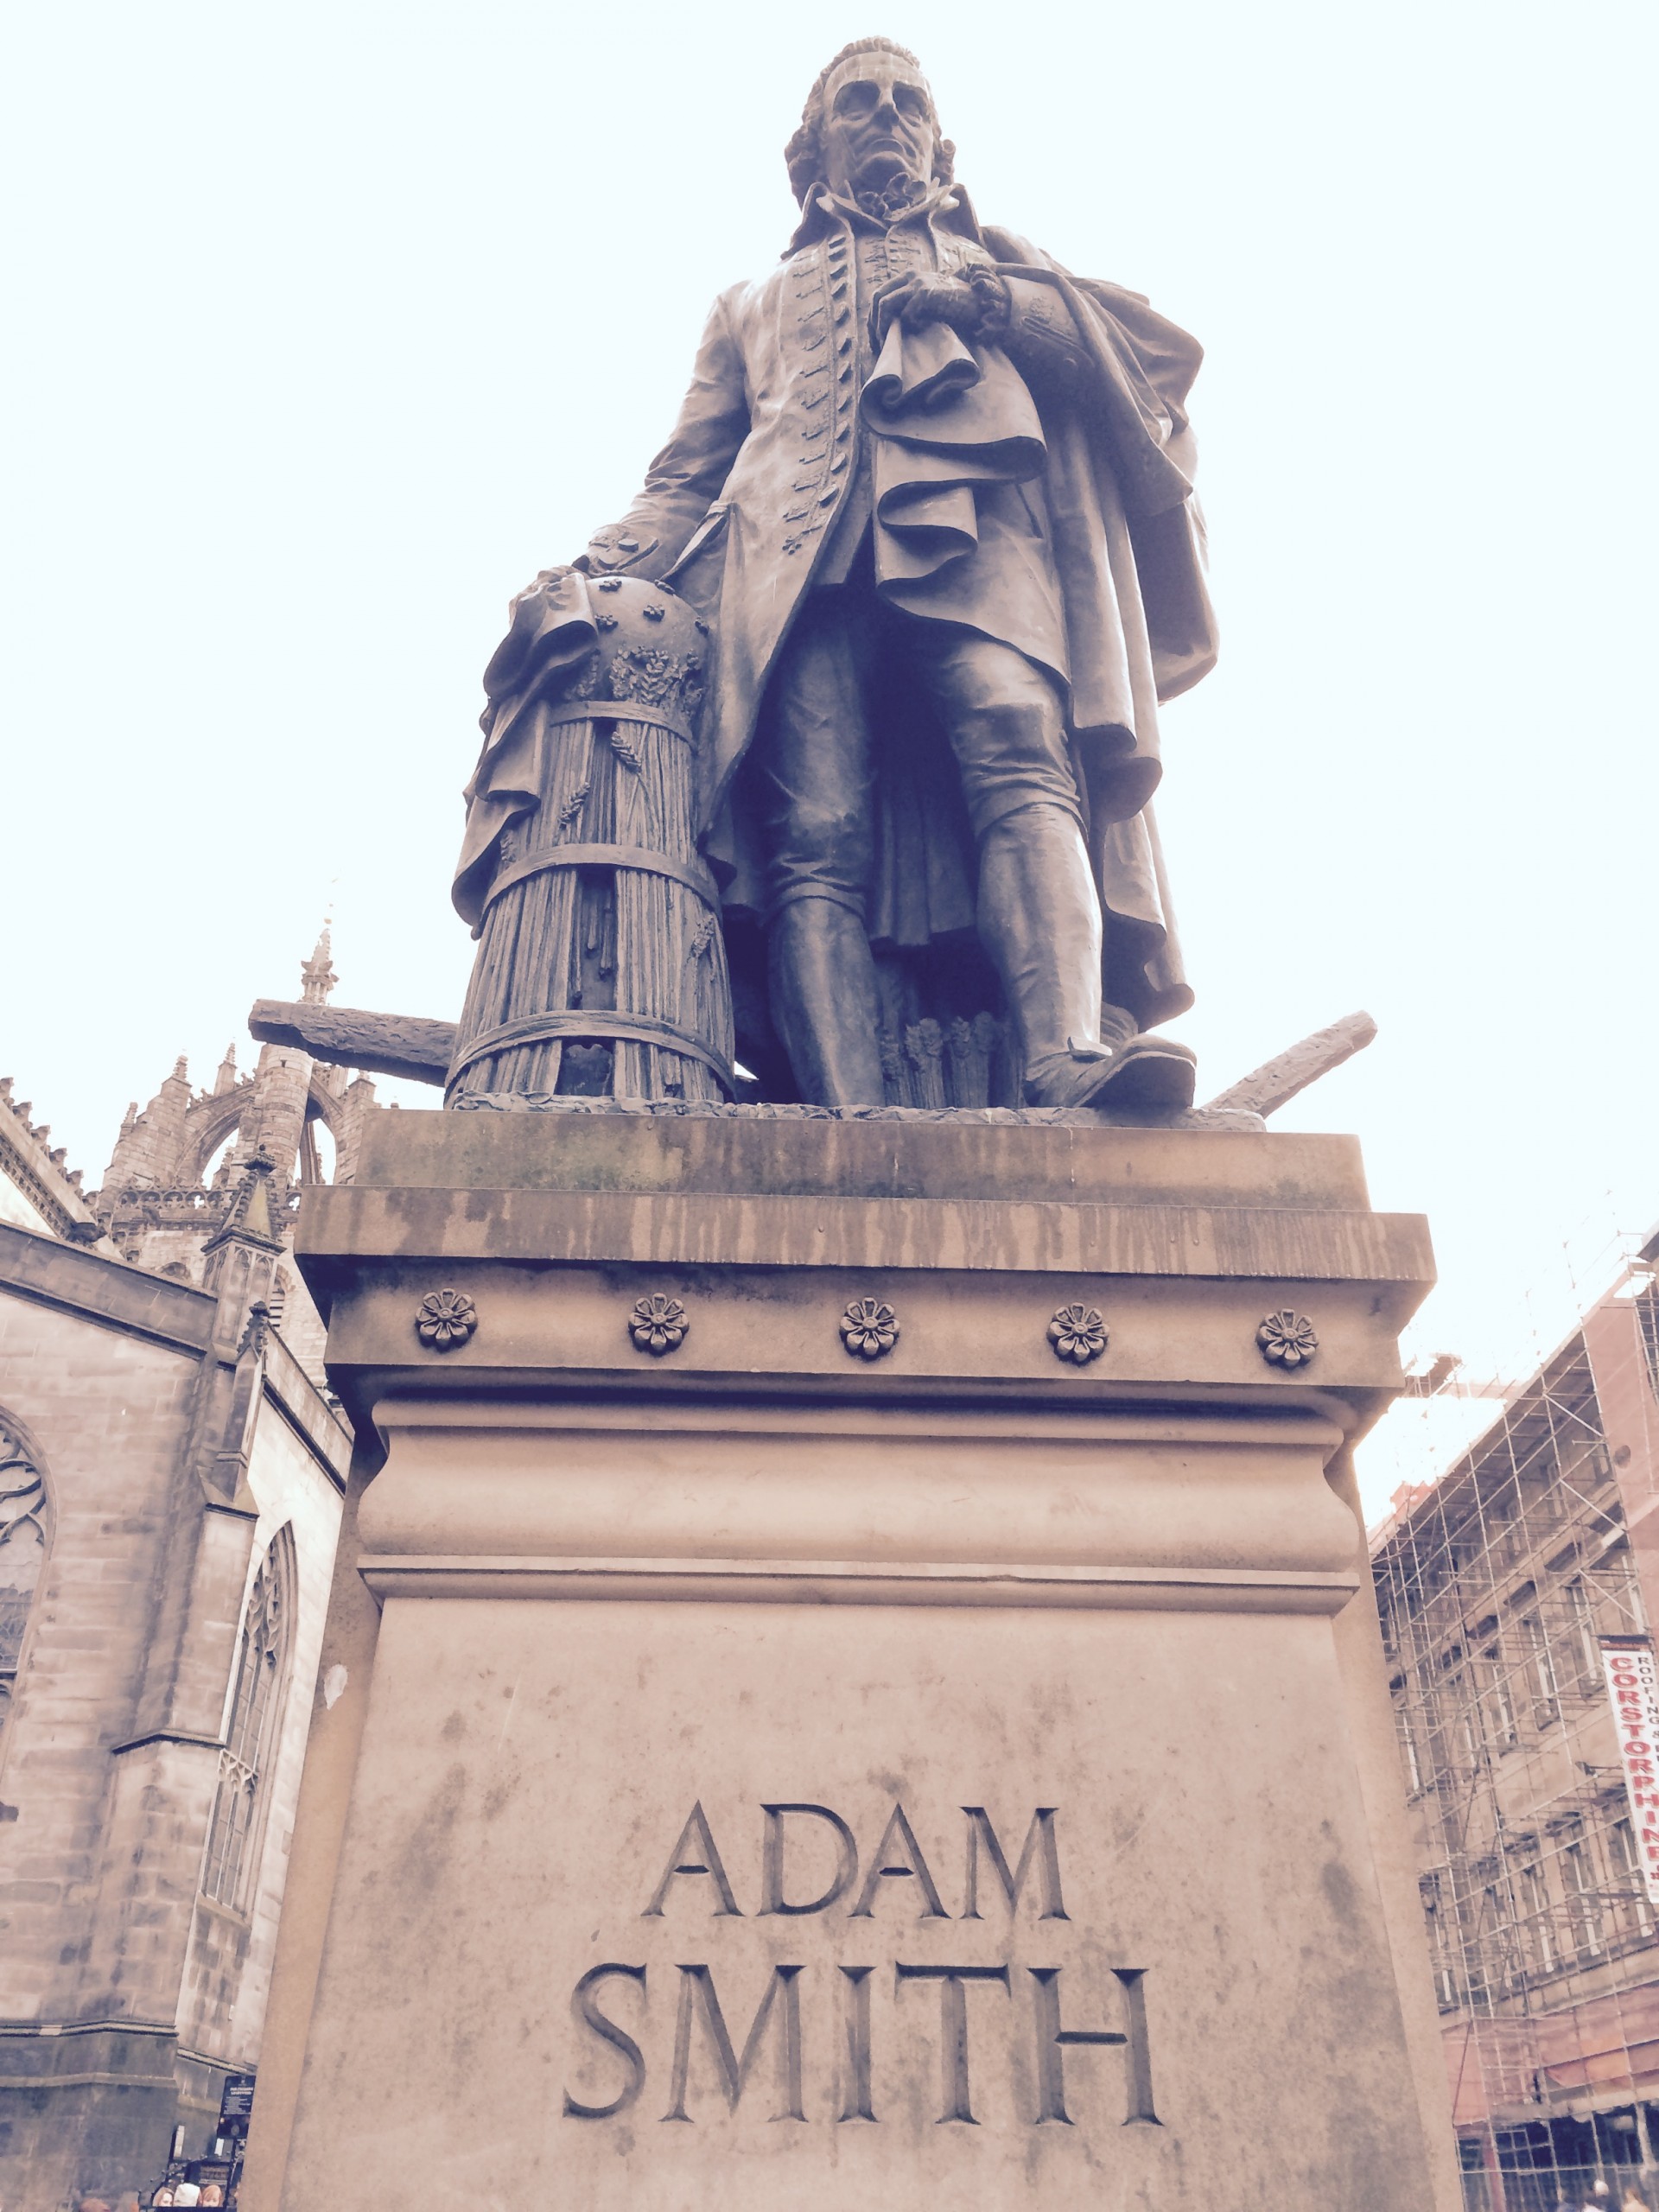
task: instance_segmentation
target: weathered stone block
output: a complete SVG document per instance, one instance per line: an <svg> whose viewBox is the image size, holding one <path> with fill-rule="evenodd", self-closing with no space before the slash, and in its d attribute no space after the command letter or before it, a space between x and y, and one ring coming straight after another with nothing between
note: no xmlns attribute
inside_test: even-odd
<svg viewBox="0 0 1659 2212"><path fill-rule="evenodd" d="M305 1989L297 2040L267 2054L245 2202L298 2211L317 2184L423 2201L462 2157L473 2193L696 2212L781 2199L810 2212L874 2195L906 2204L1208 2207L1259 2202L1421 2212L1449 2182L1415 1898L1397 1897L1363 1783L1357 1740L1384 1708L1375 1638L1356 1671L1332 1632L1362 1586L1361 1532L1327 1472L1399 1381L1394 1336L1429 1278L1421 1224L1370 1213L1354 1147L1342 1140L974 1124L397 1115L366 1131L359 1183L308 1210L303 1263L329 1314L331 1374L387 1457L364 1491L336 1601L345 1622L365 1584L383 1608L340 1694L362 1747L313 1761L295 1841L313 1872L278 1968ZM1261 1331L1274 1314L1311 1319L1317 1348L1300 1364L1268 1357ZM466 1319L445 1350L416 1327L427 1299Z"/></svg>

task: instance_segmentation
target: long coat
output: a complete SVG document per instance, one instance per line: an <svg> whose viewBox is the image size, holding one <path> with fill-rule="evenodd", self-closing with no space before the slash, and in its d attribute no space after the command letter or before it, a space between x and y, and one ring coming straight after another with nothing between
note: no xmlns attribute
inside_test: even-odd
<svg viewBox="0 0 1659 2212"><path fill-rule="evenodd" d="M1016 314L1039 339L1048 323L1080 335L1087 356L1078 375L1035 390L1046 448L1044 496L1065 607L1071 729L1094 868L1107 918L1105 995L1149 1025L1191 1004L1174 937L1150 801L1160 776L1157 704L1193 685L1215 662L1214 622L1204 581L1203 524L1192 489L1194 449L1184 402L1202 357L1198 346L1136 295L1106 283L1075 280L1014 234L980 227L959 191L954 223L935 230L946 267L990 262L1015 278ZM791 252L767 276L723 292L710 313L680 417L624 519L597 536L589 550L594 566L668 582L711 621L715 639L702 726L701 805L709 855L740 908L751 871L733 780L754 734L766 688L858 469L859 345L852 232L830 201L812 197ZM487 792L490 747L473 790ZM1070 312L1044 315L1045 297Z"/></svg>

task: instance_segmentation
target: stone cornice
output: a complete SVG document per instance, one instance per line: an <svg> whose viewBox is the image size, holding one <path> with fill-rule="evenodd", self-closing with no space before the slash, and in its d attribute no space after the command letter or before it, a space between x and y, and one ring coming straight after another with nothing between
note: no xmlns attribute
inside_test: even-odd
<svg viewBox="0 0 1659 2212"><path fill-rule="evenodd" d="M32 1232L0 1223L0 1289L69 1312L97 1325L148 1339L183 1353L200 1354L210 1342L217 1301L202 1291Z"/></svg>

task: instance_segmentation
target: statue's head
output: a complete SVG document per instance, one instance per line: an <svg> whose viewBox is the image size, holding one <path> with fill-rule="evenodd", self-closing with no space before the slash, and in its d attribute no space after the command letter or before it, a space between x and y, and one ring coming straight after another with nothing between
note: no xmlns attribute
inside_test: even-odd
<svg viewBox="0 0 1659 2212"><path fill-rule="evenodd" d="M874 36L851 42L819 73L805 104L800 125L785 150L791 183L798 201L817 181L850 197L861 191L885 191L902 179L919 184L950 181L955 148L940 136L932 95L914 55L891 40Z"/></svg>

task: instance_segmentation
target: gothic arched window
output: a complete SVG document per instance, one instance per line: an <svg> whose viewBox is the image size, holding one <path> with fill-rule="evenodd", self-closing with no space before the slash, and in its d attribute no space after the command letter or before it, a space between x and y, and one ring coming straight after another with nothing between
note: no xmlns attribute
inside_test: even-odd
<svg viewBox="0 0 1659 2212"><path fill-rule="evenodd" d="M33 1601L41 1580L50 1539L50 1510L43 1475L20 1426L0 1408L0 1732L5 1726Z"/></svg>
<svg viewBox="0 0 1659 2212"><path fill-rule="evenodd" d="M288 1678L295 1583L292 1529L285 1527L274 1537L251 1586L244 1618L238 1669L229 1714L201 1885L206 1896L234 1909L244 1907L263 1829L269 1770L276 1750Z"/></svg>

